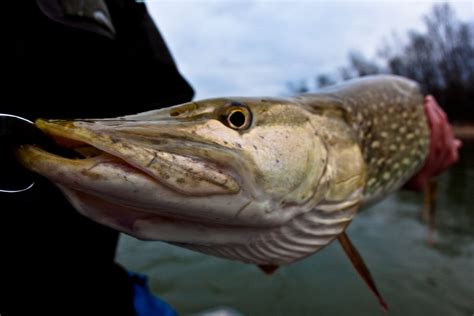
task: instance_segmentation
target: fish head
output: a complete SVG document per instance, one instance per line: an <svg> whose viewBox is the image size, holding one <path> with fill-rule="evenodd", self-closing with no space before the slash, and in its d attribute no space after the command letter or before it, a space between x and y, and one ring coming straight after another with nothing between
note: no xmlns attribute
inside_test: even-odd
<svg viewBox="0 0 474 316"><path fill-rule="evenodd" d="M110 119L54 120L37 120L36 125L59 145L78 153L80 157L65 157L32 145L23 145L17 152L19 159L27 168L44 176L56 184L80 213L100 223L142 239L160 240L187 246L201 245L206 247L250 244L267 232L281 227L314 208L329 192L333 173L328 171L329 152L323 139L319 136L309 113L296 103L283 99L236 98L220 98L188 103L169 108ZM271 258L267 260L253 260L257 263L274 263Z"/></svg>

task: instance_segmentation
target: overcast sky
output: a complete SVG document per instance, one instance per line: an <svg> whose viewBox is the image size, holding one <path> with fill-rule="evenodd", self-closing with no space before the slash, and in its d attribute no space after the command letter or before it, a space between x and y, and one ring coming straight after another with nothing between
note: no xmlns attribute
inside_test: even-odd
<svg viewBox="0 0 474 316"><path fill-rule="evenodd" d="M322 72L333 72L346 63L349 51L357 50L369 57L374 56L382 41L394 31L403 36L408 29L423 30L422 16L429 12L435 1L344 0L300 0L294 1L270 0L169 0L147 0L147 5L170 49L182 74L189 80L196 92L196 99L220 96L278 96L287 92L287 82L303 79L310 80ZM449 1L458 17L464 20L474 21L474 0L466 1Z"/></svg>

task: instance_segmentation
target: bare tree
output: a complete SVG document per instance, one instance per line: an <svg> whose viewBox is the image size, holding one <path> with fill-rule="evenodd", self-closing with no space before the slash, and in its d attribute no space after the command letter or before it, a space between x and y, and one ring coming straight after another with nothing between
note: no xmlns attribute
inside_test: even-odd
<svg viewBox="0 0 474 316"><path fill-rule="evenodd" d="M431 13L423 17L426 30L422 32L412 30L408 32L405 40L393 35L392 41L386 41L379 53L382 63L370 60L360 53L352 51L349 55L348 65L341 67L338 72L338 77L342 80L381 73L392 73L410 78L420 83L425 93L433 94L451 118L460 121L474 121L474 22L463 22L457 19L455 13L447 3L433 6ZM334 77L327 74L321 74L316 77L316 87L326 86L335 82ZM305 84L305 92L310 88Z"/></svg>
<svg viewBox="0 0 474 316"><path fill-rule="evenodd" d="M287 87L289 91L293 94L299 94L308 92L310 89L306 81L307 80L298 80L300 81L287 82Z"/></svg>
<svg viewBox="0 0 474 316"><path fill-rule="evenodd" d="M431 13L424 17L426 32L422 33L413 31L409 32L407 44L394 46L390 49L385 48L384 56L387 64L388 70L392 73L412 78L420 83L426 92L434 95L444 107L449 116L457 120L474 120L474 115L472 106L474 95L474 24L457 20L454 12L448 4L434 5Z"/></svg>
<svg viewBox="0 0 474 316"><path fill-rule="evenodd" d="M325 74L320 74L322 75L318 75L316 79L316 84L318 88L322 88L324 87L333 85L335 82L329 75Z"/></svg>

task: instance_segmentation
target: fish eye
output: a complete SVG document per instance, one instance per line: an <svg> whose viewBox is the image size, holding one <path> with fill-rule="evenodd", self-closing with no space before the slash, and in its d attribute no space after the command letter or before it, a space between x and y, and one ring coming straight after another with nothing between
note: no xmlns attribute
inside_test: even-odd
<svg viewBox="0 0 474 316"><path fill-rule="evenodd" d="M245 107L243 106L231 106L227 111L225 118L226 124L231 128L235 130L242 130L246 129L250 126L251 122L251 114L249 110Z"/></svg>

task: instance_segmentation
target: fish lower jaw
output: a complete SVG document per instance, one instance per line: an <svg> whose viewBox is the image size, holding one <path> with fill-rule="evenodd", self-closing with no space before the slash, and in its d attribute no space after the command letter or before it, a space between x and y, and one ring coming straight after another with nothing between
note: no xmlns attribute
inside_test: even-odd
<svg viewBox="0 0 474 316"><path fill-rule="evenodd" d="M129 173L138 174L145 176L143 172L120 159L101 151L94 150L95 154L88 157L76 158L67 158L47 151L39 147L32 145L23 145L17 149L16 155L22 165L32 171L40 174L57 184L72 185L81 183L87 181L96 181L106 177L104 173L99 171L103 165L112 165L114 169Z"/></svg>

